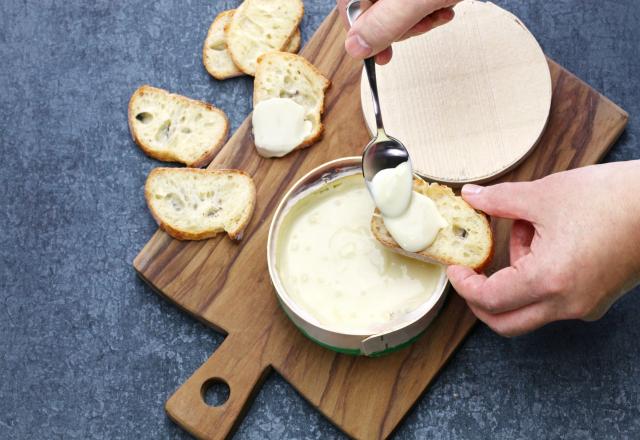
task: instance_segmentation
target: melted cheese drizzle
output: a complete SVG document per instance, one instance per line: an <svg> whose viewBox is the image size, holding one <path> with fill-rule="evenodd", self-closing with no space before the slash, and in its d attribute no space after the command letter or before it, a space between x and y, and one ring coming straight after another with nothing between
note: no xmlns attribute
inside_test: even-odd
<svg viewBox="0 0 640 440"><path fill-rule="evenodd" d="M399 216L407 210L411 201L413 178L409 162L404 162L393 168L384 169L375 174L371 182L372 195L376 205L384 216L391 217Z"/></svg>
<svg viewBox="0 0 640 440"><path fill-rule="evenodd" d="M356 175L342 178L304 198L288 212L283 222L277 246L277 271L288 295L321 324L335 331L346 333L369 334L384 330L392 322L403 323L402 319L428 301L435 291L443 271L442 267L410 259L387 250L371 236L370 223L374 205L365 187L362 176Z"/></svg>
<svg viewBox="0 0 640 440"><path fill-rule="evenodd" d="M448 225L447 221L441 216L434 201L424 195L414 191L408 209L399 216L395 217L390 217L382 216L385 226L391 235L401 248L409 252L419 252L427 248L434 242L436 237L440 230Z"/></svg>
<svg viewBox="0 0 640 440"><path fill-rule="evenodd" d="M412 190L413 178L409 162L404 162L394 168L384 169L378 172L371 181L372 194L376 205L380 210L386 228L401 248L409 252L419 252L430 246L434 242L439 230L449 225L440 214L435 203L428 197Z"/></svg>

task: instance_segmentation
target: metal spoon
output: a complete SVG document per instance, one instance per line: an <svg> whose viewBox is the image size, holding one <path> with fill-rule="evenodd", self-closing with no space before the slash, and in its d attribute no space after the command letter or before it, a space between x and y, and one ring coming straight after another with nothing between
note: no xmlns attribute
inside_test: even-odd
<svg viewBox="0 0 640 440"><path fill-rule="evenodd" d="M384 169L393 168L404 162L409 162L409 167L412 173L412 165L408 151L402 143L385 132L381 113L376 79L375 62L374 57L364 59L365 69L370 87L373 100L373 106L376 122L377 132L373 138L367 145L364 150L362 157L362 169L365 182L370 193L372 193L371 186L371 181L378 172ZM360 6L360 0L351 0L347 6L347 15L350 26L352 25L361 13Z"/></svg>

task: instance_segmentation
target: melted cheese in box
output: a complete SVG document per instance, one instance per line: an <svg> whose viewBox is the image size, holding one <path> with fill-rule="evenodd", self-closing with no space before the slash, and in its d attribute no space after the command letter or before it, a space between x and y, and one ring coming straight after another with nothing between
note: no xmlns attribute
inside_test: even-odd
<svg viewBox="0 0 640 440"><path fill-rule="evenodd" d="M360 174L341 178L319 189L296 203L285 216L277 244L277 271L288 295L321 325L337 332L356 334L374 333L388 328L390 324L401 324L407 316L429 300L437 288L444 268L405 257L387 250L374 239L370 230L370 223L374 205Z"/></svg>

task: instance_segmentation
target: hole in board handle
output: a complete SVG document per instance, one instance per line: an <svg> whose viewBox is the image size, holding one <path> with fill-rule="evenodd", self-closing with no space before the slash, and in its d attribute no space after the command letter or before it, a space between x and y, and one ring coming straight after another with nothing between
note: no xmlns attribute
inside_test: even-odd
<svg viewBox="0 0 640 440"><path fill-rule="evenodd" d="M214 407L221 406L226 403L230 395L230 389L227 383L223 379L217 378L212 378L203 383L201 390L201 394L204 401L207 405Z"/></svg>

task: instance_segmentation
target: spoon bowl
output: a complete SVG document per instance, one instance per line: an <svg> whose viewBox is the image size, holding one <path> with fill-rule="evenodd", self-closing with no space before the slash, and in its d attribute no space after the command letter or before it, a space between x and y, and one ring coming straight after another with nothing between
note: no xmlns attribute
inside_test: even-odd
<svg viewBox="0 0 640 440"><path fill-rule="evenodd" d="M407 150L401 142L385 133L379 133L365 148L362 157L362 168L365 181L368 186L375 175L383 169L394 168L405 162L409 162L409 166L412 170L410 158Z"/></svg>

